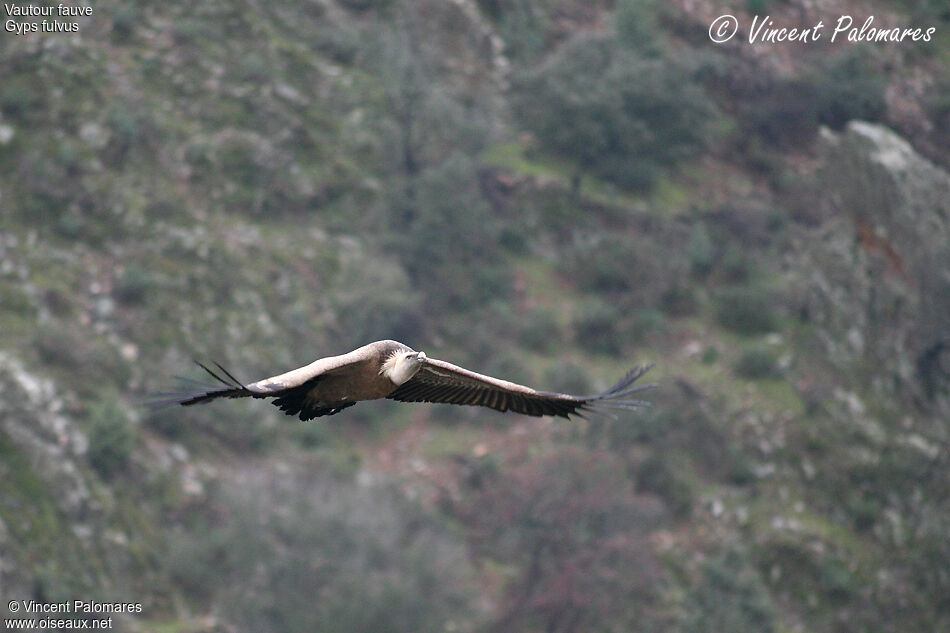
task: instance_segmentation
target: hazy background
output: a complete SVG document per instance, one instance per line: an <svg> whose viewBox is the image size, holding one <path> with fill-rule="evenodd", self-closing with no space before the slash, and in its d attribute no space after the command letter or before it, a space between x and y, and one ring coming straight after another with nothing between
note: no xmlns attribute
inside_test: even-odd
<svg viewBox="0 0 950 633"><path fill-rule="evenodd" d="M0 34L0 599L138 601L143 613L115 620L121 631L557 632L808 633L950 630L950 203L950 11L938 0L896 2L483 0L213 0L191 3L97 0L76 33ZM656 361L652 410L589 422L523 418L461 407L366 402L331 418L302 423L257 400L148 412L140 402L181 375L201 377L191 359L217 360L248 382L389 336L465 367L552 390L588 393L605 388L635 363ZM930 42L830 44L831 27L842 13L887 28L937 28ZM787 28L827 25L819 42L750 45L747 30L756 12ZM709 41L709 24L725 12L737 16L741 32L725 45Z"/></svg>

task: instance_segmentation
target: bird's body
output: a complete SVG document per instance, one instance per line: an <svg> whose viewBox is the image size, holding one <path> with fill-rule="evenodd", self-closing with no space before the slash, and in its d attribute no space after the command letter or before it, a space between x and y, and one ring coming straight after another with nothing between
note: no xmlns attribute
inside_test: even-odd
<svg viewBox="0 0 950 633"><path fill-rule="evenodd" d="M439 402L490 407L501 412L510 411L535 416L549 415L567 417L597 407L630 409L647 403L626 398L633 393L653 385L631 386L648 368L634 368L610 390L593 396L579 396L541 391L467 370L447 362L429 358L396 341L386 340L374 342L342 355L323 358L301 368L244 385L218 364L219 373L201 365L221 386L168 395L156 404L177 404L188 406L223 397L274 398L273 403L286 413L304 420L337 413L359 401L386 398L408 402Z"/></svg>

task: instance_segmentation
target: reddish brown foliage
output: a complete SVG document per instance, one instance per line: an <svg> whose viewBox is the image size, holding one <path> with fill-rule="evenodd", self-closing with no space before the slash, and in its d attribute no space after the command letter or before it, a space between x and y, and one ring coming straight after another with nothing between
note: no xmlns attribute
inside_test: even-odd
<svg viewBox="0 0 950 633"><path fill-rule="evenodd" d="M658 501L637 495L621 464L610 453L567 447L541 457L520 457L500 466L472 463L467 487L462 499L451 508L465 526L471 544L479 556L516 568L499 605L499 613L493 631L509 630L517 623L535 623L548 632L564 632L610 626L642 618L664 577L647 538L662 513Z"/></svg>

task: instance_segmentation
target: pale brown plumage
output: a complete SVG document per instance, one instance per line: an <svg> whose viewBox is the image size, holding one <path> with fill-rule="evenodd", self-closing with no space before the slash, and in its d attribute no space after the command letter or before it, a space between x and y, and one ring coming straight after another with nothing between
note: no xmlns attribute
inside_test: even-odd
<svg viewBox="0 0 950 633"><path fill-rule="evenodd" d="M374 342L343 355L323 358L296 370L244 385L218 364L216 371L198 364L222 385L180 393L158 394L163 397L152 404L158 405L179 404L185 406L207 402L220 397L274 398L273 403L286 413L304 420L337 413L359 401L386 398L406 402L428 402L483 406L503 412L509 411L531 416L558 416L566 418L599 408L612 409L632 409L648 403L630 398L631 394L655 385L633 386L634 382L653 366L635 367L608 391L590 396L580 396L542 391L467 370L447 362L429 358L396 341L387 340Z"/></svg>

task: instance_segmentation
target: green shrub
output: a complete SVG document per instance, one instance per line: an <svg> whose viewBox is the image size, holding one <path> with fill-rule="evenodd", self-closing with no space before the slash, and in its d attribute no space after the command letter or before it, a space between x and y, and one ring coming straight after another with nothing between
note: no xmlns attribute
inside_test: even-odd
<svg viewBox="0 0 950 633"><path fill-rule="evenodd" d="M170 533L166 564L169 575L197 609L213 604L236 630L296 633L319 631L358 633L433 633L446 631L446 623L457 617L474 625L461 630L471 630L479 617L473 607L477 594L470 580L474 575L462 544L424 509L407 501L393 490L358 483L334 474L325 466L290 476L252 474L238 486L215 495L213 506L220 517L195 517L190 531Z"/></svg>
<svg viewBox="0 0 950 633"><path fill-rule="evenodd" d="M636 286L640 265L637 250L630 242L613 236L589 245L575 245L565 258L561 260L561 270L570 276L581 290L599 293L620 292L629 290Z"/></svg>
<svg viewBox="0 0 950 633"><path fill-rule="evenodd" d="M618 325L621 315L620 310L614 305L592 298L583 302L579 313L574 317L573 326L577 343L592 352L616 355L621 349L622 343Z"/></svg>
<svg viewBox="0 0 950 633"><path fill-rule="evenodd" d="M134 3L129 3L119 7L113 14L112 33L117 40L121 42L127 42L141 22L142 19L137 8Z"/></svg>
<svg viewBox="0 0 950 633"><path fill-rule="evenodd" d="M270 66L267 60L254 50L251 50L238 57L234 66L234 70L239 80L257 84L266 81L269 77L271 70Z"/></svg>
<svg viewBox="0 0 950 633"><path fill-rule="evenodd" d="M41 103L40 95L28 79L19 77L6 78L0 91L0 112L14 121L26 122L32 119L34 113Z"/></svg>
<svg viewBox="0 0 950 633"><path fill-rule="evenodd" d="M773 308L773 301L769 292L750 286L743 286L726 290L716 298L716 318L719 324L728 329L739 334L748 335L762 334L774 331L777 327L777 318Z"/></svg>
<svg viewBox="0 0 950 633"><path fill-rule="evenodd" d="M715 249L708 232L704 224L699 223L692 228L686 248L686 254L692 270L694 274L702 277L709 273L715 260Z"/></svg>
<svg viewBox="0 0 950 633"><path fill-rule="evenodd" d="M732 446L727 452L727 459L725 476L727 481L732 484L737 486L753 484L757 478L752 462L739 448Z"/></svg>
<svg viewBox="0 0 950 633"><path fill-rule="evenodd" d="M835 129L841 129L849 120L858 119L872 121L880 120L886 112L885 83L882 73L876 66L872 46L847 46L829 57L821 64L815 76L817 117L820 122Z"/></svg>
<svg viewBox="0 0 950 633"><path fill-rule="evenodd" d="M0 279L0 305L3 305L5 312L9 314L15 314L23 316L34 316L35 310L31 297L16 284Z"/></svg>
<svg viewBox="0 0 950 633"><path fill-rule="evenodd" d="M657 9L654 3L650 0L621 0L617 6L614 21L614 27L621 43L634 50L646 55L658 55L662 50L658 35L661 31L658 24L656 15Z"/></svg>
<svg viewBox="0 0 950 633"><path fill-rule="evenodd" d="M776 619L775 609L759 576L749 565L742 555L735 551L708 559L703 566L699 579L687 593L685 603L685 615L680 631L686 633L769 633L776 631Z"/></svg>
<svg viewBox="0 0 950 633"><path fill-rule="evenodd" d="M634 311L631 328L623 328L630 340L639 342L644 340L650 335L661 331L665 322L663 314L660 310L648 307L644 307Z"/></svg>
<svg viewBox="0 0 950 633"><path fill-rule="evenodd" d="M478 0L483 10L498 21L498 34L505 43L506 55L513 60L533 62L545 52L553 29L548 11L537 11L538 4L532 5L520 3L511 3L495 0Z"/></svg>
<svg viewBox="0 0 950 633"><path fill-rule="evenodd" d="M753 265L750 257L746 254L746 250L739 246L734 245L728 248L723 255L718 267L721 268L723 277L730 282L743 282L748 281Z"/></svg>
<svg viewBox="0 0 950 633"><path fill-rule="evenodd" d="M798 145L811 139L817 131L817 87L812 80L798 77L787 78L771 77L765 84L749 91L741 108L740 130L744 137L740 141L751 161L768 164L774 144L785 148ZM755 84L750 77L749 82Z"/></svg>
<svg viewBox="0 0 950 633"><path fill-rule="evenodd" d="M209 37L212 33L211 29L206 20L201 17L191 17L190 15L176 20L173 28L172 35L174 42L183 48L197 45L204 39Z"/></svg>
<svg viewBox="0 0 950 633"><path fill-rule="evenodd" d="M183 408L176 406L150 409L143 421L148 428L162 435L171 439L177 439L182 437L189 427L187 420L182 415Z"/></svg>
<svg viewBox="0 0 950 633"><path fill-rule="evenodd" d="M419 316L418 296L413 290L405 271L397 262L380 260L363 255L351 255L341 259L335 286L336 292L332 293L329 302L336 314L345 316L330 325L330 332L343 345L359 346L368 341L389 337L398 339L409 333L413 323Z"/></svg>
<svg viewBox="0 0 950 633"><path fill-rule="evenodd" d="M398 200L394 191L387 214L394 229L389 247L403 265L414 287L424 296L429 312L469 310L492 300L504 298L510 291L510 280L505 259L499 252L498 239L500 226L481 190L475 162L460 153L454 153L449 159L426 169L418 176L411 179L414 202L407 204Z"/></svg>
<svg viewBox="0 0 950 633"><path fill-rule="evenodd" d="M775 378L781 376L775 353L768 349L760 347L752 347L743 351L735 362L734 371L737 376L752 380Z"/></svg>
<svg viewBox="0 0 950 633"><path fill-rule="evenodd" d="M661 307L664 313L673 317L679 317L692 316L698 311L699 303L697 298L695 289L691 286L680 282L676 282L665 291L661 297L660 302Z"/></svg>
<svg viewBox="0 0 950 633"><path fill-rule="evenodd" d="M667 586L665 574L651 549L636 546L656 528L660 514L655 506L634 493L624 464L608 451L560 446L541 454L507 461L494 473L475 481L479 487L461 490L449 508L468 534L473 551L479 552L484 560L503 566L507 573L505 593L513 596L543 595L544 599L527 601L514 609L499 610L492 631L599 631L661 630L656 622L644 622ZM639 615L637 626L629 621Z"/></svg>
<svg viewBox="0 0 950 633"><path fill-rule="evenodd" d="M911 23L940 21L946 23L950 23L950 8L944 0L919 0L908 7Z"/></svg>
<svg viewBox="0 0 950 633"><path fill-rule="evenodd" d="M88 355L88 344L75 329L52 321L37 328L33 342L35 350L41 362L47 365L56 365L72 369L78 369L83 365Z"/></svg>
<svg viewBox="0 0 950 633"><path fill-rule="evenodd" d="M944 130L946 127L946 123L950 122L950 71L945 71L943 75L937 78L931 94L925 101L925 105L930 115L938 125L943 124Z"/></svg>
<svg viewBox="0 0 950 633"><path fill-rule="evenodd" d="M211 147L207 142L200 140L194 140L184 145L183 155L184 161L190 168L192 179L199 182L212 179L217 175L217 168L213 159L213 152Z"/></svg>
<svg viewBox="0 0 950 633"><path fill-rule="evenodd" d="M264 186L271 171L271 166L263 163L261 159L262 151L261 141L247 135L228 137L217 149L216 155L221 177L232 182L238 187L252 190Z"/></svg>
<svg viewBox="0 0 950 633"><path fill-rule="evenodd" d="M649 189L661 170L695 153L703 146L704 123L710 115L709 101L684 67L667 58L644 58L620 45L614 38L583 33L566 42L545 62L515 82L514 103L522 122L546 148L574 162L573 188L576 195L583 173L591 173L625 189Z"/></svg>
<svg viewBox="0 0 950 633"><path fill-rule="evenodd" d="M695 495L692 489L675 468L667 457L655 454L639 465L636 474L636 484L638 492L656 495L662 500L672 515L680 519L687 518L691 515Z"/></svg>
<svg viewBox="0 0 950 633"><path fill-rule="evenodd" d="M522 345L530 350L543 353L551 352L558 347L561 341L560 327L555 310L544 307L535 307L523 314L521 320L522 321L519 338Z"/></svg>
<svg viewBox="0 0 950 633"><path fill-rule="evenodd" d="M664 250L656 242L634 234L615 234L596 240L575 243L567 249L558 264L559 272L573 281L579 289L599 296L610 295L609 300L626 308L632 305L649 308L657 304L666 284L678 275L675 264Z"/></svg>
<svg viewBox="0 0 950 633"><path fill-rule="evenodd" d="M557 362L545 371L543 389L550 391L579 395L585 395L593 392L591 381L586 371L582 366L569 362Z"/></svg>
<svg viewBox="0 0 950 633"><path fill-rule="evenodd" d="M90 407L88 418L88 458L92 467L104 477L111 477L125 468L135 440L135 433L131 422L117 401L106 397Z"/></svg>
<svg viewBox="0 0 950 633"><path fill-rule="evenodd" d="M117 300L126 305L141 305L155 285L153 274L148 270L135 265L130 265L123 270L115 286L114 292Z"/></svg>
<svg viewBox="0 0 950 633"><path fill-rule="evenodd" d="M361 43L359 31L343 21L329 22L321 21L314 32L313 44L315 48L337 63L347 65L353 63L357 58Z"/></svg>
<svg viewBox="0 0 950 633"><path fill-rule="evenodd" d="M82 396L99 397L104 385L121 385L130 378L130 366L120 355L116 347L102 336L94 335L88 329L68 319L63 321L51 320L34 329L32 344L39 360L52 370L56 371L66 387L75 390Z"/></svg>
<svg viewBox="0 0 950 633"><path fill-rule="evenodd" d="M124 150L133 146L141 139L143 133L142 124L132 107L126 104L125 106L117 105L110 108L106 115L106 122L112 133L112 143L118 146Z"/></svg>

